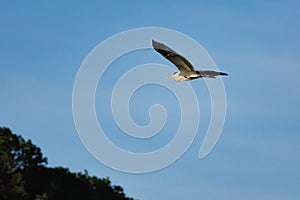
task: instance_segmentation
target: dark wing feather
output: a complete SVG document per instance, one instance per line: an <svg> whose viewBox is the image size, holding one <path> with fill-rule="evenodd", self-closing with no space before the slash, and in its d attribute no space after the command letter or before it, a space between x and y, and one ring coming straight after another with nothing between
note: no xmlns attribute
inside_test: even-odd
<svg viewBox="0 0 300 200"><path fill-rule="evenodd" d="M228 74L224 72L218 72L209 70L205 70L203 71L199 71L200 75L204 77L213 77L222 75L223 76L228 76Z"/></svg>
<svg viewBox="0 0 300 200"><path fill-rule="evenodd" d="M152 40L152 45L155 50L171 62L180 70L178 71L194 71L194 69L192 65L187 59L180 55L176 52L167 46L163 44L156 41Z"/></svg>

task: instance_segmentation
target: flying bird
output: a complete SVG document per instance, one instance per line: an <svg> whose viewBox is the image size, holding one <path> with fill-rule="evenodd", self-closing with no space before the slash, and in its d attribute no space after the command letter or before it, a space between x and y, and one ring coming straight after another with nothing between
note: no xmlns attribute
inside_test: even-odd
<svg viewBox="0 0 300 200"><path fill-rule="evenodd" d="M176 72L169 76L166 77L169 78L173 78L178 82L182 81L186 81L201 78L216 78L216 76L228 76L228 74L223 72L218 72L209 70L199 71L195 70L192 64L185 58L164 44L158 42L154 40L152 40L152 45L155 50L171 62L178 68L179 72Z"/></svg>

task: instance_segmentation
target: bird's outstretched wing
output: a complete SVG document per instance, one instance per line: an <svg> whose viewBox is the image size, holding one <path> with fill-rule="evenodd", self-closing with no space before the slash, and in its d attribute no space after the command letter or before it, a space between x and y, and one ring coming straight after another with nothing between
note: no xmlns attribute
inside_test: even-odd
<svg viewBox="0 0 300 200"><path fill-rule="evenodd" d="M194 71L194 69L191 63L185 58L167 46L154 40L152 40L152 45L155 50L171 62L180 70L178 71Z"/></svg>
<svg viewBox="0 0 300 200"><path fill-rule="evenodd" d="M203 70L205 71L199 71L199 73L200 73L202 77L215 78L217 76L221 76L219 75L224 76L228 76L228 74L224 72L220 72L208 70Z"/></svg>

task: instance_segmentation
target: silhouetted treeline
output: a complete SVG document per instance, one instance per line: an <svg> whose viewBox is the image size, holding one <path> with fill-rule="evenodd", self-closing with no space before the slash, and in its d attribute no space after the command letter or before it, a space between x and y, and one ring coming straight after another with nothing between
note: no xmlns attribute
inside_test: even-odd
<svg viewBox="0 0 300 200"><path fill-rule="evenodd" d="M60 167L52 168L47 167L47 158L42 155L41 149L35 146L30 140L26 141L20 136L14 134L7 128L0 128L0 200L63 200L70 199L74 200L78 199L95 200L134 200L125 195L122 187L111 185L109 178L98 178L94 176L89 176L86 170L82 173L71 173L68 169Z"/></svg>

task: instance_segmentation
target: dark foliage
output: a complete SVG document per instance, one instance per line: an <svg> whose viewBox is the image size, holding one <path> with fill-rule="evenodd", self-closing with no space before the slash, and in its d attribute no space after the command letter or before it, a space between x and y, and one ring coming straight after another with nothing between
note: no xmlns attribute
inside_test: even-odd
<svg viewBox="0 0 300 200"><path fill-rule="evenodd" d="M60 167L53 168L49 168L46 166L47 160L42 154L40 148L36 147L30 140L26 141L20 136L15 135L7 128L0 128L0 200L53 200L68 199L107 200L134 200L125 195L122 187L111 185L109 178L103 178L101 179L94 176L89 176L87 170L82 173L71 173L68 169Z"/></svg>

